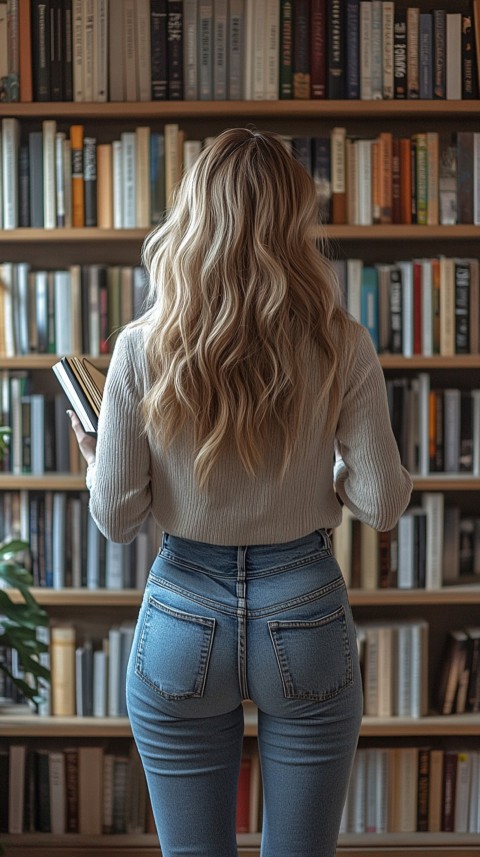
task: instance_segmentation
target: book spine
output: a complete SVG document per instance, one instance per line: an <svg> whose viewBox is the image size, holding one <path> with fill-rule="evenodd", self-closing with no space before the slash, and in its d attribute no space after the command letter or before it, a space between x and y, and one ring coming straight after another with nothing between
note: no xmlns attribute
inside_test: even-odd
<svg viewBox="0 0 480 857"><path fill-rule="evenodd" d="M279 31L280 25L278 0L268 0L266 5L265 28L265 96L266 100L277 100L279 89Z"/></svg>
<svg viewBox="0 0 480 857"><path fill-rule="evenodd" d="M433 99L446 99L446 12L442 9L435 9L432 14L433 16Z"/></svg>
<svg viewBox="0 0 480 857"><path fill-rule="evenodd" d="M474 99L478 98L478 90L476 70L475 43L473 25L473 16L470 14L462 14L462 99Z"/></svg>
<svg viewBox="0 0 480 857"><path fill-rule="evenodd" d="M371 48L371 64L372 86L372 99L377 100L381 99L383 94L382 43L382 0L371 0L372 4Z"/></svg>
<svg viewBox="0 0 480 857"><path fill-rule="evenodd" d="M56 205L55 150L56 124L56 120L45 120L43 123L43 176L44 180L43 185L44 228L55 228L56 224Z"/></svg>
<svg viewBox="0 0 480 857"><path fill-rule="evenodd" d="M280 99L289 99L293 98L293 4L292 0L280 0L280 59L279 82L279 95Z"/></svg>
<svg viewBox="0 0 480 857"><path fill-rule="evenodd" d="M395 99L407 99L407 26L406 15L404 11L396 9L394 23L394 93Z"/></svg>
<svg viewBox="0 0 480 857"><path fill-rule="evenodd" d="M346 45L345 49L346 59L346 68L345 95L347 99L360 99L360 4L359 0L347 0L345 16L346 20Z"/></svg>
<svg viewBox="0 0 480 857"><path fill-rule="evenodd" d="M214 36L213 43L214 47L213 70L213 87L215 100L226 100L227 96L227 21L228 17L226 0L214 0Z"/></svg>
<svg viewBox="0 0 480 857"><path fill-rule="evenodd" d="M420 39L419 60L420 64L419 75L419 93L421 99L432 99L433 95L433 64L432 60L433 54L433 40L432 15L429 13L420 13Z"/></svg>
<svg viewBox="0 0 480 857"><path fill-rule="evenodd" d="M372 96L372 8L370 0L360 0L360 98L363 100L371 100Z"/></svg>
<svg viewBox="0 0 480 857"><path fill-rule="evenodd" d="M34 101L50 101L50 65L49 60L50 26L49 3L38 0L32 0L32 32L33 66L32 70L34 95Z"/></svg>
<svg viewBox="0 0 480 857"><path fill-rule="evenodd" d="M83 159L83 149L84 129L82 125L72 125L70 129L70 137L72 164L72 227L84 227L85 223L84 188Z"/></svg>
<svg viewBox="0 0 480 857"><path fill-rule="evenodd" d="M346 221L346 177L345 150L346 132L344 128L334 128L331 135L331 158L332 180L332 222L335 224L344 224Z"/></svg>
<svg viewBox="0 0 480 857"><path fill-rule="evenodd" d="M113 184L112 161L112 148L111 144L99 144L97 147L97 196L98 224L99 228L109 229L113 228Z"/></svg>
<svg viewBox="0 0 480 857"><path fill-rule="evenodd" d="M152 71L151 75L152 85L152 101L164 100L167 98L167 81L168 77L167 64L167 7L166 0L151 0L151 59Z"/></svg>
<svg viewBox="0 0 480 857"><path fill-rule="evenodd" d="M168 96L169 100L179 100L183 99L183 0L167 0L167 45L168 67Z"/></svg>
<svg viewBox="0 0 480 857"><path fill-rule="evenodd" d="M325 99L327 94L326 79L326 4L325 0L312 0L310 13L311 17L311 40L310 47L311 69L311 97L314 99Z"/></svg>
<svg viewBox="0 0 480 857"><path fill-rule="evenodd" d="M243 97L244 87L244 75L243 68L245 52L245 12L243 0L230 0L228 23L228 98L231 100L239 100Z"/></svg>
<svg viewBox="0 0 480 857"><path fill-rule="evenodd" d="M19 151L19 227L30 227L30 179L29 156L29 149L28 145L21 145Z"/></svg>
<svg viewBox="0 0 480 857"><path fill-rule="evenodd" d="M309 48L310 42L310 25L309 4L308 0L297 0L293 7L294 20L293 33L293 95L294 99L310 99L310 52ZM335 0L330 0L330 2L335 2Z"/></svg>
<svg viewBox="0 0 480 857"><path fill-rule="evenodd" d="M390 0L384 0L382 10L382 40L383 44L382 65L383 87L383 99L390 100L394 98L394 19L395 15L394 2Z"/></svg>
<svg viewBox="0 0 480 857"><path fill-rule="evenodd" d="M198 23L199 29L199 90L200 100L213 100L213 4L212 0L199 0L199 19Z"/></svg>
<svg viewBox="0 0 480 857"><path fill-rule="evenodd" d="M97 226L97 159L96 152L97 146L96 139L91 137L84 137L83 158L84 164L83 168L84 186L84 209L85 227L91 227Z"/></svg>
<svg viewBox="0 0 480 857"><path fill-rule="evenodd" d="M63 47L62 51L63 63L63 100L70 102L74 100L73 85L73 25L72 0L63 0L62 7L62 31Z"/></svg>
<svg viewBox="0 0 480 857"><path fill-rule="evenodd" d="M94 59L93 82L93 101L98 102L106 102L108 97L108 0L94 0ZM142 54L148 67L148 74L150 74L150 58L149 29L147 36L145 33L144 16L142 16L142 24L139 28L141 34ZM150 85L148 85L147 95L139 100L150 100ZM149 28L149 11L148 9L147 25Z"/></svg>
<svg viewBox="0 0 480 857"><path fill-rule="evenodd" d="M344 29L345 23L343 6L341 0L327 0L329 26L327 32L328 60L328 95L329 99L343 99L345 94L344 89L345 65L344 34Z"/></svg>
<svg viewBox="0 0 480 857"><path fill-rule="evenodd" d="M19 123L15 118L3 118L2 123L2 159L3 181L3 229L17 229L19 219L18 204L18 170L19 148Z"/></svg>
<svg viewBox="0 0 480 857"><path fill-rule="evenodd" d="M72 0L72 69L73 99L76 103L85 101L84 82L84 44L83 40L84 18L84 9L83 0Z"/></svg>
<svg viewBox="0 0 480 857"><path fill-rule="evenodd" d="M409 7L406 14L407 18L407 95L409 99L419 99L419 39L420 13L418 7Z"/></svg>
<svg viewBox="0 0 480 857"><path fill-rule="evenodd" d="M19 0L19 32L23 35L19 42L19 96L21 102L31 102L33 98L32 57L32 33L31 4L30 0Z"/></svg>
<svg viewBox="0 0 480 857"><path fill-rule="evenodd" d="M184 14L184 68L183 72L184 76L184 100L198 100L198 77L197 73L198 53L197 47L198 43L197 23L198 13L198 4L197 0L184 0L183 10ZM233 59L230 54L230 61ZM229 45L230 51L232 46Z"/></svg>
<svg viewBox="0 0 480 857"><path fill-rule="evenodd" d="M62 0L50 0L50 97L51 101L62 101L63 97L63 43L62 10Z"/></svg>
<svg viewBox="0 0 480 857"><path fill-rule="evenodd" d="M64 166L65 146L65 134L62 132L57 132L55 138L55 170L56 192L56 227L65 227L66 223L65 208L65 170Z"/></svg>

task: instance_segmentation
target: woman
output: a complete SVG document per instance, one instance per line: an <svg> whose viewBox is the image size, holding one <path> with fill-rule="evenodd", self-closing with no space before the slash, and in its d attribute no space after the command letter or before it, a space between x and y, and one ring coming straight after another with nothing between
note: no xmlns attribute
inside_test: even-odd
<svg viewBox="0 0 480 857"><path fill-rule="evenodd" d="M87 463L91 513L104 535L117 542L130 542L150 511L164 530L163 543L151 570L137 624L127 677L128 709L134 735L143 762L163 856L228 857L236 854L235 822L236 792L242 746L242 699L251 698L258 707L258 742L264 784L262 857L333 857L362 714L362 693L354 627L342 575L332 555L329 530L340 523L342 502L360 519L380 531L392 528L408 504L412 482L400 462L389 420L383 375L368 333L342 310L334 269L316 246L317 204L313 181L276 135L243 129L225 131L201 155L181 183L167 220L147 238L143 253L151 284L150 309L118 336L108 375L99 422L98 445L83 434L75 415L71 419Z"/></svg>

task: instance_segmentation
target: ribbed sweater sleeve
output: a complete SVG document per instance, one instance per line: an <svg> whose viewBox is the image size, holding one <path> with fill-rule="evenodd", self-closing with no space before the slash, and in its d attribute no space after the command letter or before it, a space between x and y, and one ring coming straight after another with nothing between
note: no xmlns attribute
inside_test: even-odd
<svg viewBox="0 0 480 857"><path fill-rule="evenodd" d="M127 330L118 337L111 360L100 411L95 465L89 477L90 485L90 511L101 532L110 540L121 543L127 543L133 540L151 507L150 470L150 451L141 420L140 402L143 390L143 379L136 377L135 362L131 353L132 344Z"/></svg>
<svg viewBox="0 0 480 857"><path fill-rule="evenodd" d="M360 520L380 531L389 530L394 526L408 504L412 488L411 478L401 464L398 448L391 426L384 378L382 370L370 336L366 330L361 329L358 343L348 380L336 434L337 453L340 457L335 466L334 475L336 492L343 502Z"/></svg>

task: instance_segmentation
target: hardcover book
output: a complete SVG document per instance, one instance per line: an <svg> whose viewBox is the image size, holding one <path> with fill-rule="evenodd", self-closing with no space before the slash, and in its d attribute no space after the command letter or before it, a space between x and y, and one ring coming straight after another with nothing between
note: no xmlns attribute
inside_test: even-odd
<svg viewBox="0 0 480 857"><path fill-rule="evenodd" d="M87 359L82 357L69 356L63 358L52 367L55 374L80 421L85 432L91 435L96 435L98 423L98 419L105 380L105 375L99 370Z"/></svg>

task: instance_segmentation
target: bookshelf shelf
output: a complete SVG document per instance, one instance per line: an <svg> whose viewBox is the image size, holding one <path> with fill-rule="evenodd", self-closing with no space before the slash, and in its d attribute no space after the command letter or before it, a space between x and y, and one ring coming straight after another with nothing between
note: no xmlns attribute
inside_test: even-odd
<svg viewBox="0 0 480 857"><path fill-rule="evenodd" d="M395 224L366 226L350 225L336 225L328 224L320 228L320 235L330 240L353 241L397 241L403 243L413 241L437 240L445 241L480 239L480 227L472 224L462 224L451 226L430 226ZM0 230L0 244L44 243L79 244L96 242L100 244L113 243L128 243L135 247L140 245L149 230L141 228L129 229L102 229L95 227L85 228L62 228L48 229L22 228L7 230Z"/></svg>
<svg viewBox="0 0 480 857"><path fill-rule="evenodd" d="M298 100L245 101L169 101L141 102L76 103L42 102L1 104L0 117L43 118L50 114L61 118L101 119L107 121L114 119L164 119L171 120L188 118L209 119L217 117L222 119L231 118L238 124L238 119L251 117L268 118L303 118L318 119L330 117L361 118L411 117L416 118L425 116L451 119L472 117L477 119L480 114L480 100L446 101L417 100L413 101L378 100L372 101L340 100Z"/></svg>
<svg viewBox="0 0 480 857"><path fill-rule="evenodd" d="M0 714L0 738L21 737L50 737L54 731L55 737L80 738L84 737L103 738L131 738L131 729L127 717L109 717L105 718L85 717L40 717L33 714L5 715ZM464 714L448 716L434 715L417 719L398 717L384 718L364 717L361 729L361 737L387 738L400 736L413 737L446 736L480 736L480 714ZM252 737L257 735L257 719L256 710L252 703L244 703L245 736Z"/></svg>
<svg viewBox="0 0 480 857"><path fill-rule="evenodd" d="M350 590L349 595L352 606L364 606L375 607L387 605L423 605L480 604L480 585L453 586L438 590L414 589L410 590L392 589L365 590L357 589ZM58 589L37 587L30 590L38 602L46 607L66 607L85 608L126 607L139 608L143 593L136 589L113 590L100 589L92 590L84 588ZM14 602L21 601L21 595L15 591L8 592Z"/></svg>
<svg viewBox="0 0 480 857"><path fill-rule="evenodd" d="M75 474L47 473L43 475L36 475L26 474L20 475L0 474L0 490L28 490L43 491L47 490L66 491L76 491L85 490L85 479L83 475Z"/></svg>

